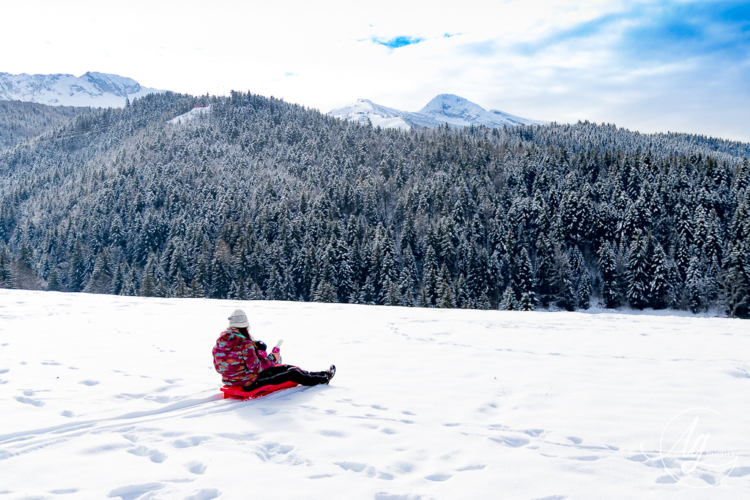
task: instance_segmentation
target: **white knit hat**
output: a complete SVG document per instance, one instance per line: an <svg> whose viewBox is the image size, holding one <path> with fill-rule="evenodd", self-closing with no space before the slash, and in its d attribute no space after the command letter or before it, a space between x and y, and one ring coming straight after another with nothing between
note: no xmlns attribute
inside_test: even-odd
<svg viewBox="0 0 750 500"><path fill-rule="evenodd" d="M229 327L236 327L238 328L249 327L248 319L244 311L238 309L233 312L229 318Z"/></svg>

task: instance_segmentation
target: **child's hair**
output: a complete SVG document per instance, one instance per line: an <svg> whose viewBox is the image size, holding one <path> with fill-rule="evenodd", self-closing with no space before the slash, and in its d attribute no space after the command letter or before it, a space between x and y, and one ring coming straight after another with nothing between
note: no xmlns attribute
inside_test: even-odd
<svg viewBox="0 0 750 500"><path fill-rule="evenodd" d="M248 327L237 327L237 329L243 337L247 338L251 338L249 336L249 332Z"/></svg>

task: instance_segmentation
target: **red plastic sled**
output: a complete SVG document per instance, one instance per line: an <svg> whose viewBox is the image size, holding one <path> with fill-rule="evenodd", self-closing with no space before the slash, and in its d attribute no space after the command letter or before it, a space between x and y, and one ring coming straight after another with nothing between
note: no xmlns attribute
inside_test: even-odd
<svg viewBox="0 0 750 500"><path fill-rule="evenodd" d="M259 398L286 389L296 387L298 384L294 382L288 381L280 384L263 386L248 392L243 390L242 386L223 386L221 389L224 395L224 399L232 398L237 399L246 400Z"/></svg>

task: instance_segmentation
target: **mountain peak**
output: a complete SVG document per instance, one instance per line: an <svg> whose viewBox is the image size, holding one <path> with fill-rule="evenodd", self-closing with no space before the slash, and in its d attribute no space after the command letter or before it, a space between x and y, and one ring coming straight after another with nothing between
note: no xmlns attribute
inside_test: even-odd
<svg viewBox="0 0 750 500"><path fill-rule="evenodd" d="M541 124L545 122L522 118L500 111L494 110L488 111L476 104L460 96L453 94L439 94L431 100L419 112L408 112L385 107L374 103L367 99L358 99L354 104L333 110L328 114L347 120L364 123L368 122L383 127L407 128L414 127L434 127L446 123L455 127L464 127L472 125L484 125L492 128L517 125Z"/></svg>
<svg viewBox="0 0 750 500"><path fill-rule="evenodd" d="M0 73L0 100L12 100L54 105L104 107L124 107L127 98L133 99L152 93L159 93L164 91L141 86L138 82L130 78L117 75L97 72L87 72L79 78L69 74L36 75Z"/></svg>

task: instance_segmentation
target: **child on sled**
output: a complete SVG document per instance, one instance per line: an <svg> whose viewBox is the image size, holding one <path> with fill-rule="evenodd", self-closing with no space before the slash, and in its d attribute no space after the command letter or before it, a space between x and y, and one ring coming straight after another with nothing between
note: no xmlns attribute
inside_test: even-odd
<svg viewBox="0 0 750 500"><path fill-rule="evenodd" d="M309 372L294 366L282 364L278 346L269 354L264 343L253 339L249 332L250 327L246 314L238 308L229 318L229 326L221 333L212 352L216 371L221 374L223 383L229 386L240 386L247 392L264 386L281 384L285 382L292 382L305 386L328 384L335 374L336 368L332 364L328 371Z"/></svg>

